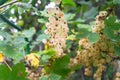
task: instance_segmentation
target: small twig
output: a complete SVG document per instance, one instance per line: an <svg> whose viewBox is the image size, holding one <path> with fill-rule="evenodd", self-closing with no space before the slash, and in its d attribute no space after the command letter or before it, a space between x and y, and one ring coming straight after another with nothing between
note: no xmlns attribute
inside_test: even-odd
<svg viewBox="0 0 120 80"><path fill-rule="evenodd" d="M4 61L4 62L10 70L11 72L12 70L12 69L6 61Z"/></svg>
<svg viewBox="0 0 120 80"><path fill-rule="evenodd" d="M81 68L80 70L81 80L85 80L83 70L85 68Z"/></svg>
<svg viewBox="0 0 120 80"><path fill-rule="evenodd" d="M12 1L8 3L4 4L0 6L0 9L7 6L15 3L19 1L17 0L13 1Z"/></svg>

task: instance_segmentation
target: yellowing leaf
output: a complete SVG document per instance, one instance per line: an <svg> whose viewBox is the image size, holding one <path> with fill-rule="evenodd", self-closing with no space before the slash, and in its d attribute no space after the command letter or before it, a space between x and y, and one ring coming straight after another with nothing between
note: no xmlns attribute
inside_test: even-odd
<svg viewBox="0 0 120 80"><path fill-rule="evenodd" d="M75 38L76 40L75 35L71 35L66 38L69 40L75 40Z"/></svg>
<svg viewBox="0 0 120 80"><path fill-rule="evenodd" d="M50 48L50 44L47 42L45 45L45 50L51 49Z"/></svg>
<svg viewBox="0 0 120 80"><path fill-rule="evenodd" d="M40 62L40 57L34 53L32 53L25 56L25 61L29 63L27 63L29 66L38 67Z"/></svg>
<svg viewBox="0 0 120 80"><path fill-rule="evenodd" d="M0 54L0 62L4 62L5 58L5 57L1 52Z"/></svg>

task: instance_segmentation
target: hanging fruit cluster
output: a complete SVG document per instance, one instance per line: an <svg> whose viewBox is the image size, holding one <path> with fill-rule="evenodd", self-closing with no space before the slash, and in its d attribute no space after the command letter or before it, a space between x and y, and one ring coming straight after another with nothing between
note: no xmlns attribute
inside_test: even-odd
<svg viewBox="0 0 120 80"><path fill-rule="evenodd" d="M59 56L63 56L64 54L63 49L66 45L66 41L68 34L67 34L69 30L68 27L67 22L64 18L64 13L59 9L60 8L56 6L53 8L48 8L46 9L49 19L48 17L49 22L46 23L47 30L46 28L45 33L49 35L50 35L49 43L50 47L56 48L55 49L58 54L57 55L59 58ZM61 0L57 0L59 1ZM58 2L57 3L58 5Z"/></svg>
<svg viewBox="0 0 120 80"><path fill-rule="evenodd" d="M98 33L100 37L99 36L99 40L95 43L90 43L88 39L89 38L86 38L80 39L79 44L79 48L78 53L75 59L71 59L71 62L76 64L80 64L85 66L84 74L87 76L91 76L92 74L92 67L95 67L96 69L96 70L94 74L94 78L97 80L101 80L102 75L103 71L106 71L106 65L108 62L109 64L112 59L111 55L112 57L114 54L114 48L112 44L108 38L104 35L103 30L105 26L104 25L104 21L107 16L107 12L106 11L102 11L98 14L100 15L97 15L96 19L95 24L92 29L93 32Z"/></svg>

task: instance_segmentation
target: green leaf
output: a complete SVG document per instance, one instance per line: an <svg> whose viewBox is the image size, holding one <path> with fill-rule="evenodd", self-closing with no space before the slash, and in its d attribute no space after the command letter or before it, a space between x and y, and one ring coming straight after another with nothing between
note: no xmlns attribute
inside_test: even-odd
<svg viewBox="0 0 120 80"><path fill-rule="evenodd" d="M5 32L2 30L0 30L0 35L4 37L6 40L7 41L11 41L11 35L6 32Z"/></svg>
<svg viewBox="0 0 120 80"><path fill-rule="evenodd" d="M92 2L90 1L85 1L79 0L78 3L83 5L87 5L88 7L88 5L92 5Z"/></svg>
<svg viewBox="0 0 120 80"><path fill-rule="evenodd" d="M10 36L10 40L8 36L6 39L7 40L0 41L0 51L6 56L10 58L14 59L14 60L16 63L20 61L23 57L25 54L24 49L24 45L25 47L26 43L23 37L17 36L19 37L17 37L13 39L12 40ZM3 34L3 36L4 36L4 35Z"/></svg>
<svg viewBox="0 0 120 80"><path fill-rule="evenodd" d="M67 76L70 71L71 71L68 65L70 60L70 57L66 55L66 56L56 59L52 64L51 72L55 73L56 74L60 75L65 78L65 76Z"/></svg>
<svg viewBox="0 0 120 80"><path fill-rule="evenodd" d="M120 56L120 46L114 45L115 53L116 55Z"/></svg>
<svg viewBox="0 0 120 80"><path fill-rule="evenodd" d="M2 5L9 0L0 0L0 5Z"/></svg>
<svg viewBox="0 0 120 80"><path fill-rule="evenodd" d="M46 10L42 10L44 11L40 11L40 14L37 15L41 16L48 17L48 13L47 15Z"/></svg>
<svg viewBox="0 0 120 80"><path fill-rule="evenodd" d="M87 30L89 29L81 28L80 27L79 32L76 36L76 38L80 38L78 39L83 38L84 38L88 36L91 32L89 31Z"/></svg>
<svg viewBox="0 0 120 80"><path fill-rule="evenodd" d="M8 34L7 32L1 31L0 30L0 35L4 37L4 40L2 41L0 41L0 51L6 56L10 58L14 59L14 62L17 63L23 58L25 54L24 50L24 46L25 47L27 43L24 39L24 37L20 36L16 36L15 34L13 35Z"/></svg>
<svg viewBox="0 0 120 80"><path fill-rule="evenodd" d="M88 30L88 31L92 31L91 26L92 25L84 24L77 24L78 28L81 28L79 29L84 28Z"/></svg>
<svg viewBox="0 0 120 80"><path fill-rule="evenodd" d="M60 80L61 76L57 75L58 74L51 73L49 77L50 80Z"/></svg>
<svg viewBox="0 0 120 80"><path fill-rule="evenodd" d="M86 22L85 21L85 19L77 18L79 19L68 21L68 23L74 24L78 24Z"/></svg>
<svg viewBox="0 0 120 80"><path fill-rule="evenodd" d="M98 8L92 7L94 8L92 8L86 12L84 14L85 18L89 19L93 19L96 15L98 12Z"/></svg>
<svg viewBox="0 0 120 80"><path fill-rule="evenodd" d="M47 77L43 76L42 76L38 79L41 80L49 80Z"/></svg>
<svg viewBox="0 0 120 80"><path fill-rule="evenodd" d="M111 78L113 76L111 76L114 72L115 69L113 69L113 65L109 64L107 65L108 69L106 72L107 74L106 73L107 77Z"/></svg>
<svg viewBox="0 0 120 80"><path fill-rule="evenodd" d="M113 41L119 42L120 40L119 29L120 31L120 22L116 22L116 17L114 16L110 17L109 18L105 20L105 23L104 34ZM116 34L114 33L117 32Z"/></svg>
<svg viewBox="0 0 120 80"><path fill-rule="evenodd" d="M117 17L116 16L113 16L109 17L109 18L105 20L105 25L109 27L110 26L115 25L113 23L115 22Z"/></svg>
<svg viewBox="0 0 120 80"><path fill-rule="evenodd" d="M98 41L99 39L99 34L97 33L90 33L88 37L89 41L92 43L94 43Z"/></svg>
<svg viewBox="0 0 120 80"><path fill-rule="evenodd" d="M116 4L120 4L120 0L113 0L113 3Z"/></svg>
<svg viewBox="0 0 120 80"><path fill-rule="evenodd" d="M12 40L12 44L16 46L15 47L20 49L25 48L23 47L27 45L27 43L24 38L23 36L17 36L13 38L15 39Z"/></svg>
<svg viewBox="0 0 120 80"><path fill-rule="evenodd" d="M38 79L41 80L60 80L61 76L58 75L53 73L49 73L51 74L48 76L42 76Z"/></svg>
<svg viewBox="0 0 120 80"><path fill-rule="evenodd" d="M14 78L21 80L29 80L27 79L26 78L27 75L24 63L19 63L17 64L16 65L12 67L12 73L10 74L12 74ZM12 78L11 80L13 80Z"/></svg>
<svg viewBox="0 0 120 80"><path fill-rule="evenodd" d="M3 73L1 74L0 75L0 79L3 80L28 80L26 77L27 73L25 72L25 68L24 63L19 63L17 64L12 67L12 72L7 66L3 65L0 65L0 73Z"/></svg>
<svg viewBox="0 0 120 80"><path fill-rule="evenodd" d="M3 80L11 80L8 78L11 78L10 73L11 73L10 69L6 66L4 65L0 65L0 73L3 73L1 74L0 75L0 79Z"/></svg>
<svg viewBox="0 0 120 80"><path fill-rule="evenodd" d="M43 55L41 58L41 63L47 63L48 61L51 57L48 55Z"/></svg>
<svg viewBox="0 0 120 80"><path fill-rule="evenodd" d="M67 39L70 40L71 40L75 39L75 35L69 35Z"/></svg>
<svg viewBox="0 0 120 80"><path fill-rule="evenodd" d="M29 39L30 40L31 40L34 33L35 33L35 29L33 28L28 29L30 30L25 30L22 32L23 36Z"/></svg>
<svg viewBox="0 0 120 80"><path fill-rule="evenodd" d="M87 36L91 33L91 29L90 25L84 24L80 24L76 25L78 26L78 32L76 36L76 38L80 38L78 39L82 38L89 37Z"/></svg>
<svg viewBox="0 0 120 80"><path fill-rule="evenodd" d="M73 43L72 40L67 40L66 43L66 47L69 48L73 45L70 45Z"/></svg>
<svg viewBox="0 0 120 80"><path fill-rule="evenodd" d="M2 51L2 53L8 57L13 58L16 53L17 53L18 49L14 46L13 45L13 44L3 41L0 41L0 51Z"/></svg>
<svg viewBox="0 0 120 80"><path fill-rule="evenodd" d="M51 49L46 50L45 49L42 53L46 55L52 56L56 54L56 51L54 49L50 48Z"/></svg>
<svg viewBox="0 0 120 80"><path fill-rule="evenodd" d="M62 3L65 5L69 5L75 7L76 6L73 0L62 0Z"/></svg>
<svg viewBox="0 0 120 80"><path fill-rule="evenodd" d="M41 52L40 56L41 54L41 61L44 63L48 62L48 61L51 57L56 56L56 51L55 50L50 48L51 49L45 50L42 52Z"/></svg>
<svg viewBox="0 0 120 80"><path fill-rule="evenodd" d="M83 67L83 66L79 64L77 65L76 65L72 67L72 71L77 70Z"/></svg>
<svg viewBox="0 0 120 80"><path fill-rule="evenodd" d="M65 13L65 18L68 22L68 20L72 20L75 16L75 14L71 13L67 13L66 15Z"/></svg>
<svg viewBox="0 0 120 80"><path fill-rule="evenodd" d="M49 39L49 35L45 34L40 34L36 40L36 41L40 42L44 39Z"/></svg>
<svg viewBox="0 0 120 80"><path fill-rule="evenodd" d="M24 9L20 7L18 7L18 12L20 16L24 11Z"/></svg>
<svg viewBox="0 0 120 80"><path fill-rule="evenodd" d="M5 27L6 23L2 22L1 24L0 22L0 28Z"/></svg>
<svg viewBox="0 0 120 80"><path fill-rule="evenodd" d="M38 19L38 22L41 23L46 23L47 21L47 20L40 18L42 19Z"/></svg>

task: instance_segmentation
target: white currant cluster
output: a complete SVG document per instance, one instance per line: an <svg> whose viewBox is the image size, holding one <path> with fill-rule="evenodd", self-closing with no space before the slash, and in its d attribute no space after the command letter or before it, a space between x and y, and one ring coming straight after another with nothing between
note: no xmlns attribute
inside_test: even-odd
<svg viewBox="0 0 120 80"><path fill-rule="evenodd" d="M46 10L49 17L48 20L50 21L46 23L47 30L46 28L45 33L50 35L49 43L52 48L53 46L58 54L58 56L60 56L64 55L63 49L66 45L66 41L68 34L69 29L67 23L67 22L64 17L64 13L59 9L60 8L56 6L53 8L47 8Z"/></svg>
<svg viewBox="0 0 120 80"><path fill-rule="evenodd" d="M93 32L95 32L100 33L104 28L104 19L106 18L107 14L107 12L106 11L102 11L99 13L100 14L96 16L96 19L95 24L92 28Z"/></svg>
<svg viewBox="0 0 120 80"><path fill-rule="evenodd" d="M98 41L95 43L90 43L88 39L86 38L80 39L79 44L79 48L78 53L76 57L77 58L71 59L71 64L80 64L85 66L84 74L87 76L91 76L92 73L91 68L94 67L97 69L95 73L94 74L94 78L97 80L101 80L103 70L104 71L106 71L106 63L110 63L111 59L112 60L111 56L115 55L113 54L114 52L114 48L112 44L108 38L103 34L104 24L104 19L106 18L107 14L107 12L105 11L101 11L97 17L96 16L96 21L94 26L92 30L94 32L99 33L100 37Z"/></svg>

